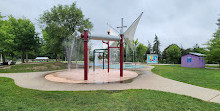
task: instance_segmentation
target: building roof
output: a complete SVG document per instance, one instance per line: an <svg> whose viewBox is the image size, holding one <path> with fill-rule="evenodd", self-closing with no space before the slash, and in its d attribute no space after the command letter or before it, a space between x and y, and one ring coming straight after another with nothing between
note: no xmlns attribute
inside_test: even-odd
<svg viewBox="0 0 220 111"><path fill-rule="evenodd" d="M36 57L35 59L41 60L48 59L50 58L46 57Z"/></svg>
<svg viewBox="0 0 220 111"><path fill-rule="evenodd" d="M194 55L199 56L203 56L203 57L207 55L199 53L194 52L190 52L188 53Z"/></svg>

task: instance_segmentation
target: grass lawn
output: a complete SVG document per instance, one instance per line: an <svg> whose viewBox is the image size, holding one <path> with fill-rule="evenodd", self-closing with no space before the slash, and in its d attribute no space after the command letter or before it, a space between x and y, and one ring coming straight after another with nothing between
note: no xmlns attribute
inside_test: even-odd
<svg viewBox="0 0 220 111"><path fill-rule="evenodd" d="M64 63L53 62L49 62L47 63L32 63L24 64L20 64L9 66L5 66L5 67L0 69L0 73L12 73L27 72L31 72L46 71L57 70L66 69L67 67L68 66Z"/></svg>
<svg viewBox="0 0 220 111"><path fill-rule="evenodd" d="M206 65L206 67L216 68L220 68L219 67L217 64L216 66Z"/></svg>
<svg viewBox="0 0 220 111"><path fill-rule="evenodd" d="M158 65L151 71L153 72L164 77L175 80L191 84L203 87L220 90L220 69L214 69L196 68L186 68L182 67L179 65L169 66L171 65L161 66L163 65Z"/></svg>
<svg viewBox="0 0 220 111"><path fill-rule="evenodd" d="M113 91L75 91L77 92L69 91L41 91L22 88L15 85L13 79L1 77L0 80L0 111L11 110L40 110L38 111L55 110L87 110L91 111L96 110L104 111L129 110L138 110L142 111L151 110L159 110L168 111L172 110L174 111L187 110L200 111L204 110L211 111L216 111L220 110L220 104L207 102L197 99L185 96L164 92L148 90L135 90Z"/></svg>

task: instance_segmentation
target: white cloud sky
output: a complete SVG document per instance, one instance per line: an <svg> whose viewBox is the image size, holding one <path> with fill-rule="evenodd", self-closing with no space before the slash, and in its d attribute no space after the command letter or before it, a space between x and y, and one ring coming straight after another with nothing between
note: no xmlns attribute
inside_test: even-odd
<svg viewBox="0 0 220 111"><path fill-rule="evenodd" d="M11 14L17 18L23 17L23 16L31 20L36 26L37 31L40 32L40 30L37 26L37 22L36 20L43 11L48 10L55 5L61 4L65 4L69 5L73 3L73 2L77 2L77 6L82 9L85 16L91 20L94 26L92 33L101 34L106 34L107 30L107 23L111 24L114 27L120 26L121 18L124 17L124 24L128 26L138 17L141 12L145 12L144 13L137 29L135 36L135 38L138 38L141 43L147 45L147 41L153 42L155 33L158 36L161 43L161 48L162 50L172 43L177 43L175 44L181 45L185 48L191 48L196 42L201 46L209 40L214 32L216 31L217 27L216 23L220 13L220 0L81 0L77 1L73 0L0 0L0 12L4 15L9 15Z"/></svg>

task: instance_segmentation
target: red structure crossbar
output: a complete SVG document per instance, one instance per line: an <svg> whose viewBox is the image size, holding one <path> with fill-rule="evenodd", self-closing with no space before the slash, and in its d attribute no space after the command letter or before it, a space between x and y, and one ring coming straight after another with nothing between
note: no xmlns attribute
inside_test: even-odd
<svg viewBox="0 0 220 111"><path fill-rule="evenodd" d="M119 47L108 47L111 48L121 48Z"/></svg>

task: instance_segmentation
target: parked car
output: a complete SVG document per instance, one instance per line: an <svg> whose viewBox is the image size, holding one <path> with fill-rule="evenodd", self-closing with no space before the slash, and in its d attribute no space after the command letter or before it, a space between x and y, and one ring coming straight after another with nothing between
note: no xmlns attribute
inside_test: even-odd
<svg viewBox="0 0 220 111"><path fill-rule="evenodd" d="M8 65L8 62L4 62L1 64L5 65Z"/></svg>

